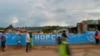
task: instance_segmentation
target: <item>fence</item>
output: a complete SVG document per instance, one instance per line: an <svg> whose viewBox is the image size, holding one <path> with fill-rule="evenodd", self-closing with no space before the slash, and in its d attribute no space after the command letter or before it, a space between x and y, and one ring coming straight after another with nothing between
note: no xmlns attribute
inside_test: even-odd
<svg viewBox="0 0 100 56"><path fill-rule="evenodd" d="M84 34L67 34L68 38L67 40L69 43L70 44L82 44L95 43L94 34L96 32L88 31ZM57 44L56 39L58 36L61 36L61 34L33 34L33 40L35 45L56 45ZM7 42L7 45L17 45L17 42L18 34L5 34L7 40L6 44ZM24 45L27 43L25 42L26 40L25 41L26 35L25 34L21 34L21 44ZM1 35L1 34L0 33L0 35Z"/></svg>

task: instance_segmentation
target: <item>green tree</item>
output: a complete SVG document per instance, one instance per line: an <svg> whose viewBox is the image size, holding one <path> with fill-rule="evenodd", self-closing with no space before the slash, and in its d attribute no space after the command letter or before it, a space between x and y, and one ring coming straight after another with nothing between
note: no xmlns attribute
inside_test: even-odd
<svg viewBox="0 0 100 56"><path fill-rule="evenodd" d="M4 30L5 29L1 27L0 30Z"/></svg>
<svg viewBox="0 0 100 56"><path fill-rule="evenodd" d="M5 28L8 29L13 29L14 28L12 24L7 27Z"/></svg>

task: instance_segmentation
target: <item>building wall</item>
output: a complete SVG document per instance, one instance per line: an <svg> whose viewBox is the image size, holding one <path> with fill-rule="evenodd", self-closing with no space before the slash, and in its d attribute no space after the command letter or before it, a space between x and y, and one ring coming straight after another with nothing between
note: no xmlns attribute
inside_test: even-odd
<svg viewBox="0 0 100 56"><path fill-rule="evenodd" d="M78 33L83 33L87 31L88 29L88 25L93 24L95 28L95 25L100 25L100 20L88 20L86 21L82 21L82 22L77 24Z"/></svg>

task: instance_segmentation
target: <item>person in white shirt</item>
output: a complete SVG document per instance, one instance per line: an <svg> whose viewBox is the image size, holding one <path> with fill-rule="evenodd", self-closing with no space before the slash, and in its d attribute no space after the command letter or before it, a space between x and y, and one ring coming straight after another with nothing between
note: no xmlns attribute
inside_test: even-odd
<svg viewBox="0 0 100 56"><path fill-rule="evenodd" d="M26 34L26 52L28 52L31 46L30 43L30 37L28 31Z"/></svg>

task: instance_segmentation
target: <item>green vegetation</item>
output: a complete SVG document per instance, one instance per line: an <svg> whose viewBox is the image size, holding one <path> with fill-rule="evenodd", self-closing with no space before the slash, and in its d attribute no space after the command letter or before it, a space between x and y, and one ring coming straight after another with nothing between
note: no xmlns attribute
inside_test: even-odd
<svg viewBox="0 0 100 56"><path fill-rule="evenodd" d="M55 30L60 30L62 28L59 26L46 26L42 28L42 31L45 33L49 33L54 31Z"/></svg>
<svg viewBox="0 0 100 56"><path fill-rule="evenodd" d="M54 30L58 30L68 28L66 27L54 26L49 26L37 27L13 27L12 23L11 25L7 26L9 27L4 28L0 28L0 30L4 30L17 28L21 28L26 29L33 32L41 32L41 31L45 33L50 33L54 31Z"/></svg>
<svg viewBox="0 0 100 56"><path fill-rule="evenodd" d="M4 30L5 29L1 27L0 30Z"/></svg>
<svg viewBox="0 0 100 56"><path fill-rule="evenodd" d="M8 29L13 29L14 28L12 24L7 27L5 28Z"/></svg>

